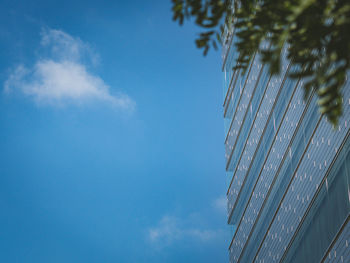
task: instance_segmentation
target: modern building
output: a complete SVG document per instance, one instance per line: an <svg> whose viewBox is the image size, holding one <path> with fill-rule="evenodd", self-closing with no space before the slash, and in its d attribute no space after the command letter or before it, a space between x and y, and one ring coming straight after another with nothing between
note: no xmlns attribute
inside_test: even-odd
<svg viewBox="0 0 350 263"><path fill-rule="evenodd" d="M237 55L234 44L236 40L235 36L229 32L223 48L224 96L225 144L227 180L228 220L231 230L231 241L228 247L230 262L256 262L260 263L281 262L310 263L317 262L350 262L350 92L350 80L343 89L343 113L336 131L319 112L316 94L312 94L307 100L303 99L303 80L294 80L287 77L288 73L294 70L287 59L285 49L282 55L282 67L280 76L270 76L267 67L260 62L260 55L256 54L244 76L239 70L233 71Z"/></svg>

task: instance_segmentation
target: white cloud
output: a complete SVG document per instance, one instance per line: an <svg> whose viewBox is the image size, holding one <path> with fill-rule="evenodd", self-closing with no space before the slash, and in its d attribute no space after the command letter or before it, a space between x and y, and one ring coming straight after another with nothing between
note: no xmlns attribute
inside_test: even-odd
<svg viewBox="0 0 350 263"><path fill-rule="evenodd" d="M87 44L83 42L79 39L75 38L64 32L59 30L44 30L42 33L41 46L41 51L48 51L47 58L37 60L33 67L27 68L22 65L17 66L11 73L5 83L4 88L5 92L19 91L31 97L37 102L42 104L57 105L63 105L67 103L81 104L93 101L100 101L121 109L128 110L132 110L136 104L126 95L121 93L112 95L109 87L99 76L95 75L88 71L87 66L92 63L93 65L97 63L98 57Z"/></svg>
<svg viewBox="0 0 350 263"><path fill-rule="evenodd" d="M226 213L227 211L227 200L226 196L222 196L214 200L212 204L214 208L223 213Z"/></svg>
<svg viewBox="0 0 350 263"><path fill-rule="evenodd" d="M206 228L206 220L202 220L206 218L202 213L190 213L187 217L183 218L171 215L164 215L155 226L147 229L147 237L149 242L158 250L171 245L178 241L181 241L191 239L196 242L209 242L222 240L226 240L226 236L227 232L225 228L213 229ZM212 201L210 210L216 210L219 214L221 216L227 212L227 200L226 196L220 196ZM223 221L223 226L225 226L225 221Z"/></svg>
<svg viewBox="0 0 350 263"><path fill-rule="evenodd" d="M210 241L223 236L223 230L213 230L200 228L192 226L191 221L190 223L178 217L168 215L164 215L161 219L156 226L148 229L148 238L150 242L158 248L162 248L170 245L177 241L185 239L195 239L196 241L205 242Z"/></svg>
<svg viewBox="0 0 350 263"><path fill-rule="evenodd" d="M164 243L168 244L182 237L184 233L182 229L180 229L179 225L178 218L171 216L166 215L161 219L156 227L152 228L149 229L149 238L151 242L156 243L162 241L162 243Z"/></svg>
<svg viewBox="0 0 350 263"><path fill-rule="evenodd" d="M79 62L84 61L87 63L92 62L93 66L94 65L98 64L99 57L87 43L85 43L78 38L75 38L68 34L60 30L50 29L44 29L41 33L41 47L45 49L50 57L54 59L61 60L66 60Z"/></svg>

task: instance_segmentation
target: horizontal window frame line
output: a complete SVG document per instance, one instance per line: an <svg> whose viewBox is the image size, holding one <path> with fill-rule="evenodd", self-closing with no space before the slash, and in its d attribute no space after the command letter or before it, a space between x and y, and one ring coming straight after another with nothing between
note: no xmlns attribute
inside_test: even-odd
<svg viewBox="0 0 350 263"><path fill-rule="evenodd" d="M229 132L231 131L233 123L237 113L237 109L240 104L240 102L242 98L246 85L247 80L249 76L249 74L248 74L241 94L235 110L232 118L230 124L227 134L226 133L224 144L226 144L229 136ZM261 73L262 75L262 71L264 67L263 65L261 70L258 76L257 81L253 90L253 94L252 97L255 93L255 89L256 91L257 84L260 78ZM248 105L251 105L249 104L252 98L249 101ZM236 82L238 78L238 74L236 80ZM240 71L239 73L241 73ZM236 83L235 84L236 86Z"/></svg>
<svg viewBox="0 0 350 263"><path fill-rule="evenodd" d="M284 77L277 94L275 100L268 117L262 133L254 153L245 177L234 205L230 213L228 222L231 219L233 212L237 205L242 189L245 185L246 179L249 173L254 160L255 160L256 154L261 144L264 135L267 128L267 125L273 113L273 111L278 101L279 96L283 88L285 82L288 76L288 73L291 67L291 63L289 63L285 73ZM263 98L259 106L249 131L248 137L247 138L243 149L240 155L239 161L235 169L234 174L231 181L233 182L239 163L240 162L248 140L252 130L261 106L263 101ZM299 79L295 86L292 95L291 99L292 98L299 82ZM269 81L265 90L263 97L265 96L268 87ZM232 184L231 182L229 187L228 192ZM286 109L287 111L288 109L288 105Z"/></svg>
<svg viewBox="0 0 350 263"><path fill-rule="evenodd" d="M250 62L249 70L246 78L244 82L243 88L241 93L240 96L237 106L238 106L241 99L243 95L246 85L248 79L250 75L251 69L252 68L255 56L255 53L252 62L251 64ZM227 113L228 107L232 98L233 91L235 87L232 84L232 86L228 101L227 100L227 105L224 105L225 108L224 113L224 117L226 117ZM243 74L243 72L240 68L238 71L237 77L235 81L235 86L238 78L238 74Z"/></svg>
<svg viewBox="0 0 350 263"><path fill-rule="evenodd" d="M239 68L236 75L235 73L235 79L233 83L231 81L229 89L230 89L229 92L231 94L227 94L227 95L225 99L226 103L223 105L224 109L224 118L226 118L227 114L228 107L231 100L232 95L238 80L240 74L242 74L241 70ZM243 87L242 94L241 92L240 97L242 96L244 89ZM239 104L240 98L237 105L238 106ZM229 98L227 101L226 102L226 98ZM236 73L236 71L234 72Z"/></svg>
<svg viewBox="0 0 350 263"><path fill-rule="evenodd" d="M290 241L287 246L286 250L284 252L279 262L279 263L283 262L286 256L288 251L292 245L304 222L309 213L321 190L323 185L325 184L326 180L331 172L335 163L345 144L350 135L350 129L349 129L342 142L336 154L333 159L324 176L309 205L306 210L294 233Z"/></svg>
<svg viewBox="0 0 350 263"><path fill-rule="evenodd" d="M290 186L293 181L295 174L299 168L301 163L304 158L305 154L309 147L313 137L314 137L315 133L319 126L321 122L323 115L321 115L311 136L306 147L305 148L301 157L298 162L298 164L296 168L293 173L293 175L290 180L286 189L282 197L276 210L272 219L266 232L262 241L261 242L257 252L256 253L254 257L253 261L255 261L258 254L266 238L267 234L269 231L275 219L283 201L285 197L289 190Z"/></svg>
<svg viewBox="0 0 350 263"><path fill-rule="evenodd" d="M258 75L255 85L252 96L253 97L261 76L264 68L265 66L266 65L262 63L262 67L259 73L258 74ZM236 112L235 110L234 116L231 121L229 129L228 128L228 133L226 134L225 141L225 145L228 139L228 136L229 132L231 129L233 124L234 118L236 114ZM248 104L248 106L249 106L252 99L253 98L251 98ZM271 77L271 75L270 73L270 77L267 84L267 86L269 82ZM254 57L255 59L256 54L255 52ZM269 45L269 49L270 47L272 45ZM266 90L266 87L265 88Z"/></svg>
<svg viewBox="0 0 350 263"><path fill-rule="evenodd" d="M227 171L229 164L231 160L236 146L241 133L241 131L245 122L247 114L248 114L252 99L253 99L257 89L259 78L256 83L255 87L254 88L253 94L252 94L247 107L246 111L245 111L243 119L239 129L238 134L236 137L236 139L227 162L226 165L226 171ZM265 87L264 90L263 96L261 97L257 111L255 114L256 115L260 107L264 97L266 93L266 90L268 86L272 76L270 75L269 74L269 78ZM229 131L231 130L234 119L232 119L232 120ZM264 65L261 70L262 73L262 69L263 71ZM258 76L260 77L261 74ZM226 139L225 142L226 144ZM230 185L231 187L231 182Z"/></svg>
<svg viewBox="0 0 350 263"><path fill-rule="evenodd" d="M248 207L254 191L258 182L264 167L272 149L274 142L275 142L279 132L280 128L282 127L283 121L288 111L288 106L287 107L284 112L280 123L276 131L276 133L272 141L267 154L261 168L256 182L251 193L248 201L246 205L242 216L237 227L237 230L238 230L240 226L244 216ZM299 79L296 84L295 86L292 94L287 105L288 105L289 105L294 97L296 91L299 86L300 79ZM237 232L238 231L236 231L231 241L229 249L231 248L233 242ZM273 110L275 105L274 105L272 110ZM262 135L263 136L265 129ZM267 124L269 120L270 119L268 119ZM230 213L233 213L233 209L232 212ZM253 158L252 161L254 160Z"/></svg>
<svg viewBox="0 0 350 263"><path fill-rule="evenodd" d="M223 105L224 109L225 109L226 102L228 97L232 94L233 90L233 86L234 86L237 80L238 76L240 73L240 69L236 69L238 70L232 70L234 71L230 80L228 89L226 93ZM226 112L225 110L224 116L225 118ZM232 80L235 79L234 81Z"/></svg>
<svg viewBox="0 0 350 263"><path fill-rule="evenodd" d="M253 92L252 96L248 104L248 106L247 110L248 110L250 103L254 95L259 82L261 76L265 66L265 64L261 63L262 67L259 72L258 75ZM228 134L227 132L225 139L225 144L227 143L229 131L231 130L234 120L235 114L236 116L236 112L235 110L234 116L231 121L230 126L228 130ZM267 85L268 85L269 82L271 77L271 75L270 73L269 79ZM254 55L254 59L255 59L256 53ZM254 61L254 60L252 60L252 64ZM264 88L266 89L267 86ZM248 75L247 78L248 80ZM269 47L270 49L270 46Z"/></svg>
<svg viewBox="0 0 350 263"><path fill-rule="evenodd" d="M308 111L310 104L314 95L314 90L308 99L308 100L305 106L302 114L298 122L298 124L288 145L282 159L281 160L279 167L275 174L274 178L272 182L272 188L270 185L270 189L268 192L262 205L260 209L260 211L248 236L248 238L241 252L239 259L240 260L248 244L256 226L256 225L260 218L262 210L263 210L268 198L274 184L277 179L277 177L281 170L284 162L288 155L288 150L291 146L297 134L303 120L305 116ZM316 130L316 128L313 132L313 134ZM308 141L311 141L311 137L310 140Z"/></svg>
<svg viewBox="0 0 350 263"><path fill-rule="evenodd" d="M330 245L326 251L320 263L324 263L327 257L327 256L336 243L339 237L341 236L342 232L348 223L349 223L350 219L350 212L347 217L344 221L336 235L332 241Z"/></svg>
<svg viewBox="0 0 350 263"><path fill-rule="evenodd" d="M229 43L229 47L226 52L223 63L222 68L222 72L224 69L226 64L227 58L231 48L234 35L235 31L235 28L233 28L232 33L230 37Z"/></svg>

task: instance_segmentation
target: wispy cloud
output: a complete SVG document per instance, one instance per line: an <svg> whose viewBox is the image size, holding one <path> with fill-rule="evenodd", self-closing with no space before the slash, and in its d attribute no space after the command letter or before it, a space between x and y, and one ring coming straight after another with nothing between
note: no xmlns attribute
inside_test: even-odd
<svg viewBox="0 0 350 263"><path fill-rule="evenodd" d="M223 213L226 213L227 211L227 200L226 196L222 196L220 197L216 198L218 199L213 200L212 205L215 209Z"/></svg>
<svg viewBox="0 0 350 263"><path fill-rule="evenodd" d="M195 212L183 217L168 214L164 215L154 226L147 229L147 238L154 248L159 249L165 248L184 240L191 240L194 242L212 242L226 239L225 219L222 223L222 228L214 228L207 227L205 213ZM227 200L225 196L220 196L212 201L209 213L212 215L216 212L217 216L225 216Z"/></svg>
<svg viewBox="0 0 350 263"><path fill-rule="evenodd" d="M169 244L173 242L175 240L179 239L183 236L184 232L183 229L180 228L179 223L179 219L173 216L166 215L161 219L155 227L149 229L148 234L149 234L149 238L152 243L156 243L160 242L164 244Z"/></svg>
<svg viewBox="0 0 350 263"><path fill-rule="evenodd" d="M148 238L152 245L159 249L169 246L178 241L186 239L192 239L198 242L208 242L216 239L223 236L224 231L221 229L216 230L201 228L195 226L195 222L191 222L191 220L182 219L178 217L170 215L164 215L157 224L157 225L148 229Z"/></svg>
<svg viewBox="0 0 350 263"><path fill-rule="evenodd" d="M40 47L41 57L29 68L23 65L18 65L10 74L4 85L4 91L8 93L15 91L19 91L33 98L36 102L55 106L69 103L74 104L81 104L94 101L98 101L103 102L118 108L130 111L135 107L135 102L126 95L121 93L111 94L111 89L99 76L95 75L88 70L88 65L96 65L99 60L98 54L94 53L88 44L60 30L47 29L42 31Z"/></svg>
<svg viewBox="0 0 350 263"><path fill-rule="evenodd" d="M99 56L89 45L78 38L70 35L60 30L50 29L43 29L41 33L41 47L47 49L45 50L53 59L62 60L79 61L92 62L93 66L97 64L99 60Z"/></svg>

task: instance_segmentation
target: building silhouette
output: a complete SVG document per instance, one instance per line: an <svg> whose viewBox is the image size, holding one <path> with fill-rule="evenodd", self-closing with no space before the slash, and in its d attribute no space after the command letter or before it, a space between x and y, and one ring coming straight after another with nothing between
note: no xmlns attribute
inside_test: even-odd
<svg viewBox="0 0 350 263"><path fill-rule="evenodd" d="M248 69L243 75L239 69L233 70L238 55L234 45L236 39L234 34L227 34L226 41L223 48L224 98L225 147L228 209L228 221L231 231L229 250L229 262L258 262L262 263L281 262L311 263L316 262L350 262L350 141L349 137L350 119L350 83L348 79L343 89L343 114L336 129L318 111L317 94L311 93L308 99L304 100L303 81L291 79L286 76L295 70L286 57L287 46L282 53L282 64L281 73L277 76L270 76L267 67L261 63L259 53L255 55ZM262 47L269 48L265 42Z"/></svg>

